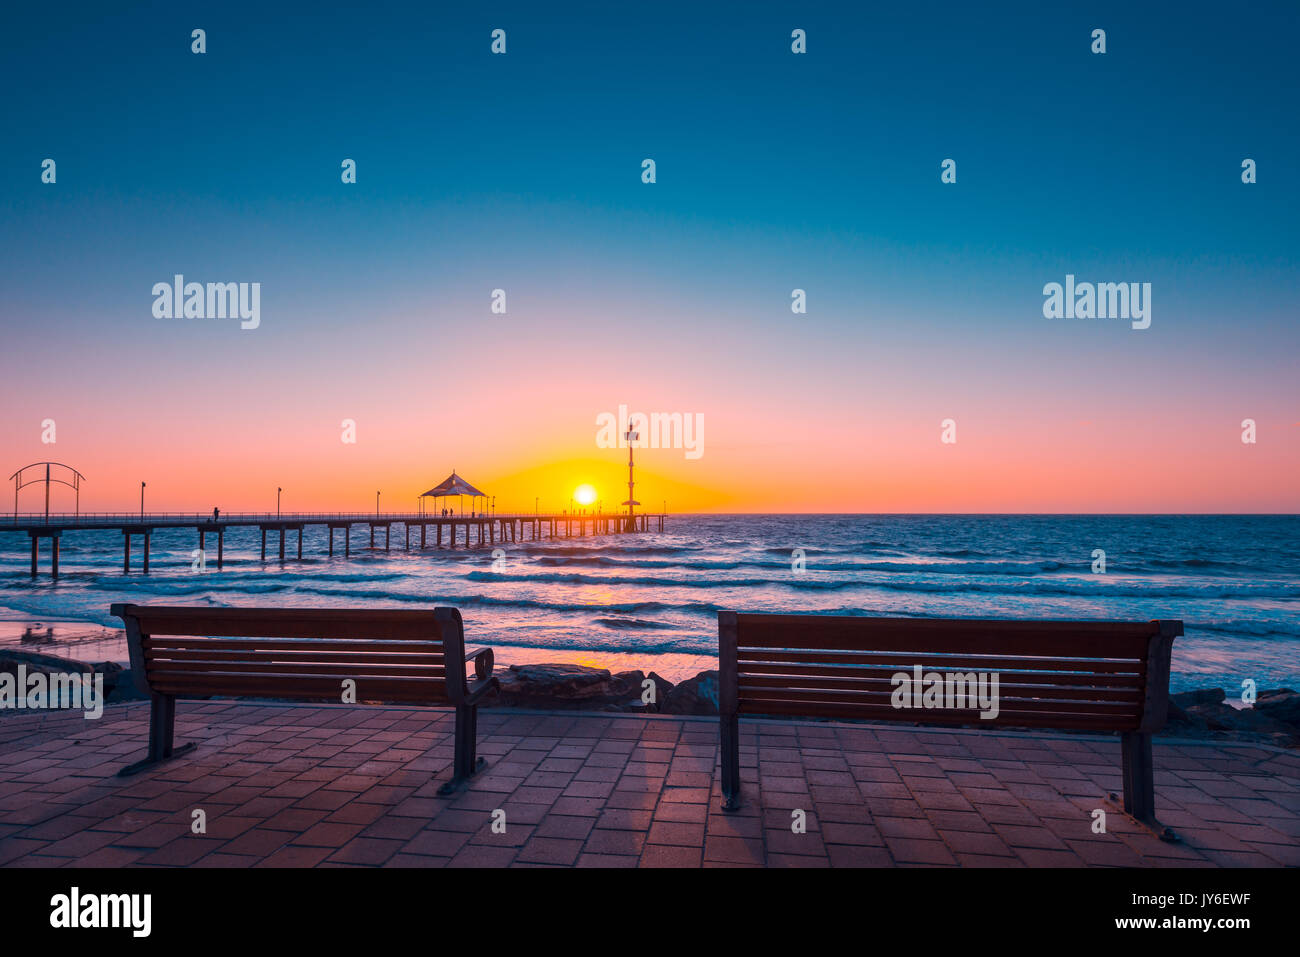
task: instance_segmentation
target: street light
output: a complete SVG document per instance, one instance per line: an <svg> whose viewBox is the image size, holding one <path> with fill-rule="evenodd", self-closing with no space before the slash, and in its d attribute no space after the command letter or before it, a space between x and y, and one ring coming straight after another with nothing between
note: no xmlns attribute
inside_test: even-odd
<svg viewBox="0 0 1300 957"><path fill-rule="evenodd" d="M277 486L277 521L280 517L281 513L281 498L282 488Z"/></svg>
<svg viewBox="0 0 1300 957"><path fill-rule="evenodd" d="M143 480L141 483L141 500L140 511L141 519L143 522L144 514L144 492L146 484Z"/></svg>
<svg viewBox="0 0 1300 957"><path fill-rule="evenodd" d="M380 502L380 491L376 491L376 518L378 519L380 513L379 508L380 510L379 500Z"/></svg>

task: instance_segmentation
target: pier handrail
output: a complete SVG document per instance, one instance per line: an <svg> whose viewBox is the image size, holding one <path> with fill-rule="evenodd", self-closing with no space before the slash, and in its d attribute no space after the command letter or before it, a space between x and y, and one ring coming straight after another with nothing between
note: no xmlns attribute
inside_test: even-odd
<svg viewBox="0 0 1300 957"><path fill-rule="evenodd" d="M116 526L158 523L214 524L280 523L346 521L357 523L423 521L491 521L495 520L616 518L626 516L625 512L508 512L445 515L414 512L280 512L224 512L214 521L211 512L112 512L83 512L46 513L40 512L0 513L0 523L18 526L71 524ZM638 516L656 516L667 513L637 512Z"/></svg>

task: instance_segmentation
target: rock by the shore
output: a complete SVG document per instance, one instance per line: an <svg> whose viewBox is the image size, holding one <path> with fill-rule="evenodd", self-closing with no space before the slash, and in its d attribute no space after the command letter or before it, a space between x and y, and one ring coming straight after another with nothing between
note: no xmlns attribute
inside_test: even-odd
<svg viewBox="0 0 1300 957"><path fill-rule="evenodd" d="M1226 704L1224 689L1216 688L1184 692L1171 696L1165 733L1171 735L1262 741L1285 747L1300 747L1300 696L1290 689L1262 690L1253 706L1239 708Z"/></svg>
<svg viewBox="0 0 1300 957"><path fill-rule="evenodd" d="M654 700L654 710L662 711L665 703L674 688L674 684L653 671L649 673L648 678L654 682L655 689Z"/></svg>
<svg viewBox="0 0 1300 957"><path fill-rule="evenodd" d="M535 663L522 665L512 665L497 673L501 690L490 700L493 705L522 708L633 711L657 711L673 686L654 673L647 676L640 669L612 674L609 670L567 663ZM647 678L655 682L656 693L654 702L648 704L642 700Z"/></svg>
<svg viewBox="0 0 1300 957"><path fill-rule="evenodd" d="M673 687L664 701L661 710L667 713L695 715L718 714L718 670L711 670L703 672Z"/></svg>
<svg viewBox="0 0 1300 957"><path fill-rule="evenodd" d="M1225 689L1219 688L1195 690L1176 694L1170 696L1170 701L1182 708L1203 705L1219 705L1223 703L1226 697Z"/></svg>
<svg viewBox="0 0 1300 957"><path fill-rule="evenodd" d="M511 698L528 697L545 697L566 701L587 699L609 694L612 676L608 669L598 669L579 665L556 663L540 664L512 665L505 671L497 675L501 684L500 692L503 697Z"/></svg>
<svg viewBox="0 0 1300 957"><path fill-rule="evenodd" d="M612 677L610 686L611 692L620 696L629 697L634 695L639 697L642 690L642 684L646 677L644 672L638 669L624 672L615 673Z"/></svg>
<svg viewBox="0 0 1300 957"><path fill-rule="evenodd" d="M60 674L79 674L93 677L102 675L104 699L106 703L144 698L136 688L129 669L125 669L115 662L108 661L95 664L77 661L46 653L15 649L0 649L0 672L16 676L21 665L27 673Z"/></svg>
<svg viewBox="0 0 1300 957"><path fill-rule="evenodd" d="M49 654L15 649L2 649L0 653L0 671L16 675L19 664L25 666L27 672L58 673L93 673L95 669L92 665Z"/></svg>
<svg viewBox="0 0 1300 957"><path fill-rule="evenodd" d="M648 675L638 669L613 675L610 694L613 699L609 710L636 711L654 713L661 710L662 703L674 686L653 671ZM652 683L653 693L647 696L647 680Z"/></svg>
<svg viewBox="0 0 1300 957"><path fill-rule="evenodd" d="M1288 688L1261 692L1255 704L1255 708L1269 718L1300 729L1300 693Z"/></svg>

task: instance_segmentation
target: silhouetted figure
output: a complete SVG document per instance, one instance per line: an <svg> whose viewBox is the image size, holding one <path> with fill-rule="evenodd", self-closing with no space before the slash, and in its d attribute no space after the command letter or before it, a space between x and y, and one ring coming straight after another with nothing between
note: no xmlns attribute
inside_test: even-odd
<svg viewBox="0 0 1300 957"><path fill-rule="evenodd" d="M214 506L213 513L213 522L216 523L219 518L219 508Z"/></svg>

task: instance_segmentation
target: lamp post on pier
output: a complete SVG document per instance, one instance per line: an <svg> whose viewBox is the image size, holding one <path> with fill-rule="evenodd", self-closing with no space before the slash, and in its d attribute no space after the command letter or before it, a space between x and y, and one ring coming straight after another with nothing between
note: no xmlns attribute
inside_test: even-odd
<svg viewBox="0 0 1300 957"><path fill-rule="evenodd" d="M622 504L628 505L627 531L635 531L634 507L640 503L635 500L634 493L634 461L633 454L635 442L639 440L639 433L633 430L630 423L624 437L627 442L629 451L629 479L628 483L629 491L629 499Z"/></svg>

